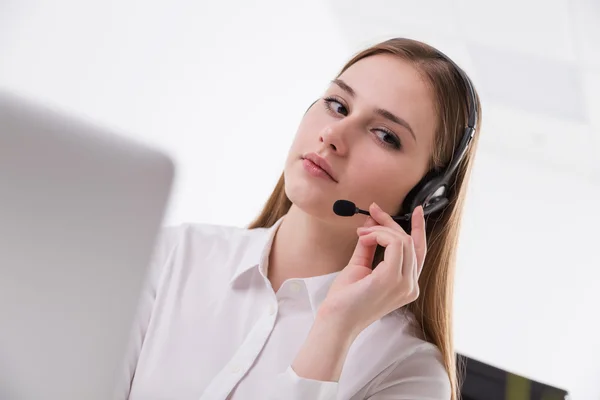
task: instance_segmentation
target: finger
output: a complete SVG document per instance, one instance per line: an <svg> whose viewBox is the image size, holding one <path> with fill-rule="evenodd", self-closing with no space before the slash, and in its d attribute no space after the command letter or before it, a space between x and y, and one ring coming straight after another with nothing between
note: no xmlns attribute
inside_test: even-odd
<svg viewBox="0 0 600 400"><path fill-rule="evenodd" d="M376 227L367 228L367 232L359 237L359 240L365 243L374 244L378 244L384 247L389 246L392 242L396 241L400 241L398 235L385 229L378 229L383 227L378 226Z"/></svg>
<svg viewBox="0 0 600 400"><path fill-rule="evenodd" d="M352 256L348 264L353 264L363 266L371 269L372 267L374 257L377 247L377 243L365 242L360 240L360 237L357 243ZM370 217L369 219L375 223ZM369 221L365 222L368 223Z"/></svg>
<svg viewBox="0 0 600 400"><path fill-rule="evenodd" d="M418 297L420 292L419 279L420 273L422 269L422 266L420 267L419 268L416 260L416 256L413 252L413 265L415 265L415 268L413 268L413 290L417 289L416 290L417 296Z"/></svg>
<svg viewBox="0 0 600 400"><path fill-rule="evenodd" d="M403 243L404 248L403 249L404 257L402 265L402 272L403 276L409 277L413 277L417 273L418 275L418 266L415 255L414 244L413 240L409 236Z"/></svg>
<svg viewBox="0 0 600 400"><path fill-rule="evenodd" d="M370 216L368 216L363 225L363 227L369 227L376 226L379 224Z"/></svg>
<svg viewBox="0 0 600 400"><path fill-rule="evenodd" d="M360 237L359 241L366 245L379 245L385 247L384 258L384 265L376 267L374 274L390 276L390 274L395 277L402 277L403 248L403 244L396 234L383 230L375 230L375 231Z"/></svg>
<svg viewBox="0 0 600 400"><path fill-rule="evenodd" d="M380 232L387 235L390 235L399 241L403 243L402 275L405 276L414 276L418 278L420 273L421 267L416 256L416 250L414 240L411 236L403 235L396 230L383 226L373 226L375 227L359 228L358 232L360 236L367 236L375 232Z"/></svg>
<svg viewBox="0 0 600 400"><path fill-rule="evenodd" d="M383 226L386 226L395 230L405 233L401 226L387 213L380 208L376 203L372 203L369 209L370 214L373 219L379 224Z"/></svg>
<svg viewBox="0 0 600 400"><path fill-rule="evenodd" d="M377 244L367 246L358 242L355 250L351 258L350 263L351 263L367 267L371 269L375 253L377 248ZM373 218L368 216L364 223L363 227L358 228L358 234L361 235L360 231L363 229L368 229L375 226L379 226Z"/></svg>
<svg viewBox="0 0 600 400"><path fill-rule="evenodd" d="M411 224L412 226L411 236L413 240L415 252L418 268L417 273L419 277L423 267L425 258L426 257L427 247L426 232L424 215L422 206L419 206L413 211Z"/></svg>
<svg viewBox="0 0 600 400"><path fill-rule="evenodd" d="M380 231L387 232L395 236L400 239L402 239L407 235L403 235L402 232L398 231L398 230L387 227L386 226L376 225L377 226L365 227L361 227L357 229L358 234L362 236L363 235L371 233L375 231Z"/></svg>
<svg viewBox="0 0 600 400"><path fill-rule="evenodd" d="M413 240L409 237L408 237L401 241L402 255L400 262L399 268L401 271L401 278L405 289L412 293L416 288L418 292L419 267L418 266L414 248Z"/></svg>

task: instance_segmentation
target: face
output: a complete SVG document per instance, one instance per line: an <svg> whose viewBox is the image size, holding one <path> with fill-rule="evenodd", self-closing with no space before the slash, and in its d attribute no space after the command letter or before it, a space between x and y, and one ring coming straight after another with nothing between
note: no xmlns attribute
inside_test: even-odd
<svg viewBox="0 0 600 400"><path fill-rule="evenodd" d="M431 90L417 70L409 63L393 55L383 54L367 57L357 62L331 83L326 92L306 113L299 127L289 152L284 171L287 195L295 206L312 215L356 225L358 218L341 218L333 213L332 208L334 202L339 199L351 200L360 208L367 209L372 202L376 202L387 212L393 215L398 212L405 196L427 171L432 152L436 123L435 107ZM325 173L314 164L319 164L330 173Z"/></svg>

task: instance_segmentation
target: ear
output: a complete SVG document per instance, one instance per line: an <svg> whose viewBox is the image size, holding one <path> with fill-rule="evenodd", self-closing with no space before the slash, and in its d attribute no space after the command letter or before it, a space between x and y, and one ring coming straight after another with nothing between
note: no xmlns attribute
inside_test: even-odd
<svg viewBox="0 0 600 400"><path fill-rule="evenodd" d="M422 191L427 184L433 180L439 177L441 172L440 170L435 169L429 171L408 193L405 198L401 209L401 213L411 213L417 206L422 205L417 203L422 200L423 195Z"/></svg>

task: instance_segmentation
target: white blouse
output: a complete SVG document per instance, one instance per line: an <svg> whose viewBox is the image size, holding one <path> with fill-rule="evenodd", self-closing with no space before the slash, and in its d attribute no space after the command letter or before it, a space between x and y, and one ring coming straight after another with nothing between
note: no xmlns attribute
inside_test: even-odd
<svg viewBox="0 0 600 400"><path fill-rule="evenodd" d="M290 400L317 400L450 399L450 384L437 347L419 338L417 325L412 314L404 310L395 311L370 326L361 333L350 348L339 382L325 382L300 378L290 366L311 328L317 310L337 273L303 279L291 279L284 282L276 294L267 278L268 258L274 234L283 218L271 228L250 229L200 224L164 228L158 241L152 263L149 283L143 295L127 365L118 393L119 399L140 400L236 400L253 399Z"/></svg>

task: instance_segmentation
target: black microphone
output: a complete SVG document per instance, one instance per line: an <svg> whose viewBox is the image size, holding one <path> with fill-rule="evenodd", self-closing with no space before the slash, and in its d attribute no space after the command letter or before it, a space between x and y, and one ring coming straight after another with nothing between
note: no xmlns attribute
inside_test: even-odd
<svg viewBox="0 0 600 400"><path fill-rule="evenodd" d="M348 217L352 216L356 214L362 214L370 216L369 211L366 211L359 208L352 202L348 200L338 200L333 204L333 209L334 213L340 216ZM409 221L411 217L409 213L401 216L393 216L392 218L397 222L405 221Z"/></svg>

